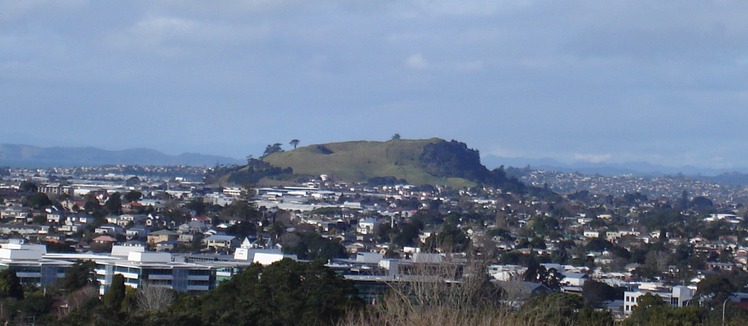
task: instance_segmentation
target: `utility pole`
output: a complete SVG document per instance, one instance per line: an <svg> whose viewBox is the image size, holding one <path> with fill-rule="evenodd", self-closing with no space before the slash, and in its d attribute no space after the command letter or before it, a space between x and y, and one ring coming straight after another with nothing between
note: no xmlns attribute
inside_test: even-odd
<svg viewBox="0 0 748 326"><path fill-rule="evenodd" d="M722 310L722 326L726 325L725 324L725 312L726 304L730 299L729 297L724 300Z"/></svg>

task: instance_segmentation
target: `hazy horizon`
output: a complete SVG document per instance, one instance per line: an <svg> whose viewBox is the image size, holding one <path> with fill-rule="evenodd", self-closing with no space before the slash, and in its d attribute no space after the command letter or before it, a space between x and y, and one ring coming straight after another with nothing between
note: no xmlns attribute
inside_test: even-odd
<svg viewBox="0 0 748 326"><path fill-rule="evenodd" d="M188 152L241 158L261 154L265 145L299 139L303 145L352 140L387 140L397 132L404 138L430 138L457 139L487 155L536 159L547 158L568 163L605 163L646 162L659 165L730 169L741 168L748 155L741 148L747 137L739 132L748 115L745 77L748 67L748 3L736 1L688 1L675 3L570 1L562 2L520 1L261 1L148 1L100 2L81 0L45 1L0 1L0 105L5 123L0 130L2 143L73 147L92 146L110 150L147 147L172 155Z"/></svg>

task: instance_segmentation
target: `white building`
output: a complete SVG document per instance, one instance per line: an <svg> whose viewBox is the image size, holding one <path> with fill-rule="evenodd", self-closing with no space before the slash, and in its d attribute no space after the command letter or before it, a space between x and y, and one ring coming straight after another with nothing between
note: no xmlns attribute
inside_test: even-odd
<svg viewBox="0 0 748 326"><path fill-rule="evenodd" d="M296 261L298 259L296 255L291 255L283 254L281 250L277 249L252 249L244 247L240 248L237 248L234 253L234 259L242 261L250 261L253 263L258 263L266 266L281 260L285 258L289 258Z"/></svg>
<svg viewBox="0 0 748 326"><path fill-rule="evenodd" d="M648 293L659 296L673 307L683 307L689 304L694 294L694 290L684 286L674 286L671 288L664 287L657 284L652 284L644 283L639 285L639 288L633 291L625 291L624 296L624 314L630 315L642 296Z"/></svg>
<svg viewBox="0 0 748 326"><path fill-rule="evenodd" d="M522 275L526 272L527 268L522 266L516 265L502 265L494 264L488 266L488 272L490 276L499 281L513 281L522 280Z"/></svg>
<svg viewBox="0 0 748 326"><path fill-rule="evenodd" d="M233 197L241 197L243 194L244 193L242 188L238 187L227 187L223 189L223 194Z"/></svg>
<svg viewBox="0 0 748 326"><path fill-rule="evenodd" d="M97 261L96 274L100 284L100 294L104 294L111 285L115 274L122 274L125 279L125 285L137 288L145 285L166 287L179 292L196 293L205 292L211 290L215 287L215 269L209 266L191 263L174 262L170 253L143 252L138 246L128 253L127 259Z"/></svg>
<svg viewBox="0 0 748 326"><path fill-rule="evenodd" d="M598 238L600 234L598 231L584 231L583 236L586 238Z"/></svg>
<svg viewBox="0 0 748 326"><path fill-rule="evenodd" d="M46 253L46 246L35 244L25 244L21 241L12 241L11 243L3 244L0 250L0 269L9 269L16 272L16 274L22 284L30 284L38 286L45 286L54 284L59 279L65 277L65 272L69 267L73 265L73 262L59 261L47 259L43 257Z"/></svg>
<svg viewBox="0 0 748 326"><path fill-rule="evenodd" d="M374 234L380 223L374 218L369 217L367 218L361 219L358 223L357 227L356 229L359 234Z"/></svg>

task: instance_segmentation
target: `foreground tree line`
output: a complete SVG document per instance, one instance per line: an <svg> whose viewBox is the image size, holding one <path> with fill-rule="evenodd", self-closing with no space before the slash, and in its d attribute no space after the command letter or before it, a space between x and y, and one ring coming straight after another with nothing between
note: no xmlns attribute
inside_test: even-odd
<svg viewBox="0 0 748 326"><path fill-rule="evenodd" d="M496 286L485 273L471 273L481 265L461 267L445 263L437 267L417 267L413 274L422 276L388 284L388 290L373 304L361 301L354 285L324 266L321 261L302 263L286 259L268 266L253 265L209 293L194 295L176 293L166 288L145 285L138 289L126 287L122 276L117 274L105 296L99 296L92 262L80 262L74 266L56 288L45 291L21 286L14 272L9 270L0 271L0 321L18 325L34 324L57 325L615 325L693 325L721 323L721 307L713 306L674 308L655 295L645 295L631 317L616 323L610 313L596 308L606 296L604 286L592 291L595 295L585 296L556 292L532 297L519 307L511 302L517 293ZM748 319L748 314L729 302L727 308L727 325L739 325ZM442 281L454 277L460 270L465 271L459 283ZM725 280L715 279L712 285L717 293Z"/></svg>

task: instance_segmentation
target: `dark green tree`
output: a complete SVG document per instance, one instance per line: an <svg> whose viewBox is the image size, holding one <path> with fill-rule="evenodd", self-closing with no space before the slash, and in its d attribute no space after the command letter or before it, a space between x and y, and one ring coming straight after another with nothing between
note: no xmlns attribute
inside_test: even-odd
<svg viewBox="0 0 748 326"><path fill-rule="evenodd" d="M141 181L139 177L135 176L134 177L128 178L126 181L126 186L130 187L134 186L139 185Z"/></svg>
<svg viewBox="0 0 748 326"><path fill-rule="evenodd" d="M36 183L27 181L22 181L19 187L19 191L26 193L33 193L38 191L38 187Z"/></svg>
<svg viewBox="0 0 748 326"><path fill-rule="evenodd" d="M205 296L201 307L177 305L174 311L184 314L183 310L194 310L201 308L202 324L207 325L323 325L334 324L351 309L361 305L361 301L356 298L356 292L351 283L324 266L322 262L302 263L286 259L268 266L253 265L240 274L223 283L215 290Z"/></svg>
<svg viewBox="0 0 748 326"><path fill-rule="evenodd" d="M268 156L274 153L283 152L282 145L279 143L273 143L275 144L271 144L267 145L265 150L261 158L267 157Z"/></svg>
<svg viewBox="0 0 748 326"><path fill-rule="evenodd" d="M605 310L602 311L596 310L588 306L586 306L580 310L576 314L576 320L578 325L593 326L608 326L615 325L613 317L609 311Z"/></svg>
<svg viewBox="0 0 748 326"><path fill-rule="evenodd" d="M20 300L24 298L24 291L19 279L15 271L8 269L0 271L0 298L14 298Z"/></svg>
<svg viewBox="0 0 748 326"><path fill-rule="evenodd" d="M415 246L420 230L423 226L423 223L414 222L412 223L402 223L397 226L398 231L392 239L394 244L400 247L409 246Z"/></svg>
<svg viewBox="0 0 748 326"><path fill-rule="evenodd" d="M115 274L112 279L112 283L107 291L104 295L102 299L103 299L104 306L114 312L118 312L121 307L126 294L126 287L124 283L125 280L123 274Z"/></svg>
<svg viewBox="0 0 748 326"><path fill-rule="evenodd" d="M64 278L59 281L59 287L69 292L72 292L86 286L98 286L98 282L95 271L96 263L90 260L79 260L71 267L66 272Z"/></svg>
<svg viewBox="0 0 748 326"><path fill-rule="evenodd" d="M17 301L14 307L19 314L19 317L24 317L28 320L35 320L43 325L45 320L51 320L49 313L53 304L53 299L40 291L28 294L23 300Z"/></svg>
<svg viewBox="0 0 748 326"><path fill-rule="evenodd" d="M587 245L586 243L585 249L589 251L602 251L607 250L613 248L613 244L605 239L601 237L597 237L599 238L594 238L588 241Z"/></svg>
<svg viewBox="0 0 748 326"><path fill-rule="evenodd" d="M703 322L700 314L699 307L693 306L678 308L674 308L664 301L662 297L648 293L640 297L630 317L625 320L625 325L699 325Z"/></svg>
<svg viewBox="0 0 748 326"><path fill-rule="evenodd" d="M196 215L200 216L205 214L208 212L209 206L208 204L204 202L202 198L194 198L184 205L184 207L195 212Z"/></svg>
<svg viewBox="0 0 748 326"><path fill-rule="evenodd" d="M536 261L535 259L531 259L527 264L528 268L522 276L524 281L539 283L541 283L547 286L553 290L559 290L561 286L561 281L564 275L558 271L554 268L546 269L547 268Z"/></svg>
<svg viewBox="0 0 748 326"><path fill-rule="evenodd" d="M298 145L301 142L297 139L293 139L288 143L293 146L294 149L296 149Z"/></svg>
<svg viewBox="0 0 748 326"><path fill-rule="evenodd" d="M467 250L470 244L470 240L462 230L458 228L453 224L449 223L445 223L442 228L442 230L428 237L425 242L421 245L421 249L430 252L434 252L438 249L447 252L463 252Z"/></svg>
<svg viewBox="0 0 748 326"><path fill-rule="evenodd" d="M141 192L134 190L132 190L128 192L123 196L126 202L135 202L141 199L143 194Z"/></svg>
<svg viewBox="0 0 748 326"><path fill-rule="evenodd" d="M28 206L29 206L35 209L39 209L52 205L53 203L45 193L36 192L26 197L27 201Z"/></svg>
<svg viewBox="0 0 748 326"><path fill-rule="evenodd" d="M315 232L296 232L298 233L284 235L284 241L283 252L289 254L295 254L300 259L317 260L326 261L333 258L346 258L346 253L345 248L337 241L324 238Z"/></svg>
<svg viewBox="0 0 748 326"><path fill-rule="evenodd" d="M690 204L694 209L699 210L708 210L713 208L714 206L713 201L705 197L701 196L696 196L698 197L694 197Z"/></svg>
<svg viewBox="0 0 748 326"><path fill-rule="evenodd" d="M110 214L121 214L122 212L122 198L119 192L114 192L116 193L111 194L107 200L105 204L105 206L107 210Z"/></svg>
<svg viewBox="0 0 748 326"><path fill-rule="evenodd" d="M555 292L547 295L539 295L532 298L522 306L519 312L520 317L533 324L539 321L545 324L552 325L576 325L577 312L584 307L583 299L577 295Z"/></svg>
<svg viewBox="0 0 748 326"><path fill-rule="evenodd" d="M605 283L592 280L586 280L582 288L582 293L585 303L593 307L600 307L604 301L611 301L623 298L623 290L615 288Z"/></svg>
<svg viewBox="0 0 748 326"><path fill-rule="evenodd" d="M730 274L713 274L707 276L698 283L697 290L695 293L695 297L703 304L715 308L722 304L725 299L729 297L728 296L739 289L731 281Z"/></svg>

